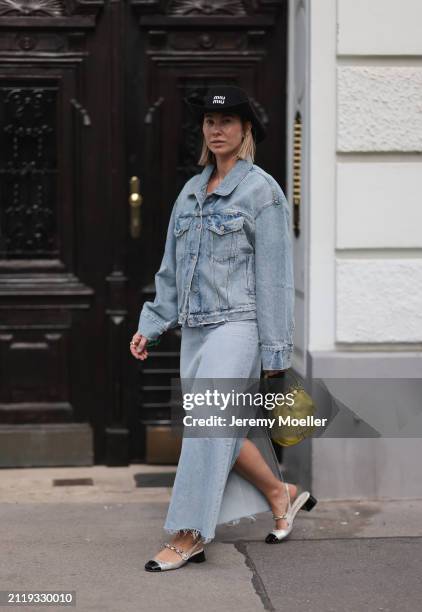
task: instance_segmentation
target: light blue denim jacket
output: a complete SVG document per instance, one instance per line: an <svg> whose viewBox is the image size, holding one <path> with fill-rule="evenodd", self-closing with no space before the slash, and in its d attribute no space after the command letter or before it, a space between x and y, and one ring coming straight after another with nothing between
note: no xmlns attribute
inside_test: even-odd
<svg viewBox="0 0 422 612"><path fill-rule="evenodd" d="M154 302L145 301L139 319L138 332L150 339L156 339L165 331L178 325L198 326L215 322L257 318L263 370L280 370L290 367L293 347L294 317L294 285L289 207L284 193L274 178L249 160L239 160L211 194L205 193L214 165L206 165L202 172L188 180L182 189L173 207L168 228L164 253L161 265L155 277L156 296Z"/></svg>

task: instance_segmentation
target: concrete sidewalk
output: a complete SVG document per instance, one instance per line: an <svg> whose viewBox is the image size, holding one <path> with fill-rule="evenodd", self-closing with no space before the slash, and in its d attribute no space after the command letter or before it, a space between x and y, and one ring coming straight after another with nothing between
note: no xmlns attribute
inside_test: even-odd
<svg viewBox="0 0 422 612"><path fill-rule="evenodd" d="M167 538L162 528L171 491L168 487L136 488L135 474L174 471L176 467L133 465L126 468L89 467L83 468L45 468L6 470L0 471L0 537L2 554L0 558L1 590L76 590L76 609L82 612L115 612L185 610L257 612L263 610L343 612L414 610L420 608L422 597L419 575L422 564L422 500L394 501L320 501L311 513L299 512L290 538L278 545L268 546L262 541L273 524L269 513L260 514L254 523L245 520L235 527L218 527L215 541L206 548L207 563L199 565L189 565L179 571L156 574L145 573L143 566ZM51 486L55 478L92 478L93 485ZM45 606L24 607L30 610L45 610Z"/></svg>

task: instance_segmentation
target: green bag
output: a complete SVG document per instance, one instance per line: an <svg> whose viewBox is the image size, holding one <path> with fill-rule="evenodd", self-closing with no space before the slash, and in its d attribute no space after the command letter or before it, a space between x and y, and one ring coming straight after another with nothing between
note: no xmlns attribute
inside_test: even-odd
<svg viewBox="0 0 422 612"><path fill-rule="evenodd" d="M274 442L281 446L287 447L295 445L304 439L310 437L315 429L315 425L311 424L304 424L290 425L279 421L279 416L285 420L288 416L290 419L307 419L309 417L315 416L316 408L314 401L306 391L293 373L289 369L289 375L294 381L287 385L287 389L283 392L285 396L290 393L294 396L294 403L290 405L276 401L276 405L272 411L272 417L276 419L276 423L271 429L271 437ZM264 377L267 381L273 377Z"/></svg>

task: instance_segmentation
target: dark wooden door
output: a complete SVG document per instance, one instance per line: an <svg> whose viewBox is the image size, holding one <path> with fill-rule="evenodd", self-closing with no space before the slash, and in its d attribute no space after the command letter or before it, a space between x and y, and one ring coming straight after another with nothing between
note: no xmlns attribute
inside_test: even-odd
<svg viewBox="0 0 422 612"><path fill-rule="evenodd" d="M88 39L96 26L96 15L100 5L94 2L88 11L81 10L81 6L54 0L37 3L1 1L0 8L0 345L0 466L37 465L75 465L92 463L94 443L92 425L98 400L96 393L102 383L101 376L95 366L96 352L95 341L100 331L95 318L102 309L96 291L94 266L89 263L98 243L91 244L89 229L95 214L93 194L87 192L83 166L89 145L88 133L92 128L89 115L82 104L86 95L85 80L88 56Z"/></svg>
<svg viewBox="0 0 422 612"><path fill-rule="evenodd" d="M267 140L259 147L257 161L284 185L287 3L283 0L227 0L117 1L47 0L42 5L1 0L0 13L0 465L75 465L96 462L115 466L147 458L159 460L169 422L170 378L178 373L180 335L178 329L170 331L145 363L134 362L127 347L136 328L143 301L154 297L154 275L161 261L168 220L173 202L185 180L197 172L200 134L183 103L183 97L216 82L236 83L249 91L269 128ZM141 232L134 232L129 203L131 177L139 177Z"/></svg>

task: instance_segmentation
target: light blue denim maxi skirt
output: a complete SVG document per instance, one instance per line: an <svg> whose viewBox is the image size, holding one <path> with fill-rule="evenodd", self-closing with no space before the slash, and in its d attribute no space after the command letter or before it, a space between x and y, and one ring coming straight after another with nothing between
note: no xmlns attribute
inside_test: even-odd
<svg viewBox="0 0 422 612"><path fill-rule="evenodd" d="M215 536L215 526L223 523L236 524L242 517L248 517L253 521L257 513L271 510L266 498L255 486L232 469L240 451L244 438L234 437L184 437L176 475L164 528L165 532L191 531L200 535L205 543L210 542ZM210 324L199 327L182 326L180 366L180 379L192 379L200 378L207 379L260 379L261 368L258 328L256 318ZM246 435L257 447L277 478L282 481L282 474L267 430L261 430L257 436L257 428L251 428Z"/></svg>

